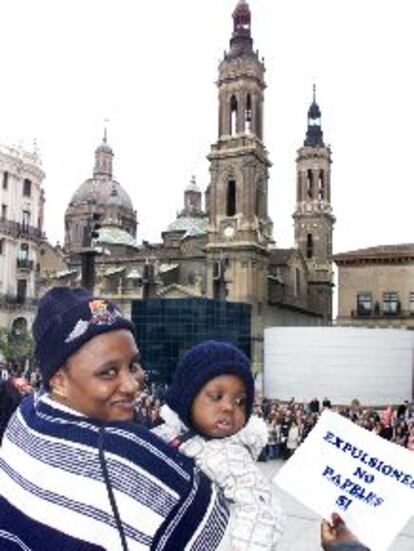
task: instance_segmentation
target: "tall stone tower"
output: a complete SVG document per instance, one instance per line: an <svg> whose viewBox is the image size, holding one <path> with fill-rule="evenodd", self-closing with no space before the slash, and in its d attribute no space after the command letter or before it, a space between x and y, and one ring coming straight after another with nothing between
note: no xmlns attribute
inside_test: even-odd
<svg viewBox="0 0 414 551"><path fill-rule="evenodd" d="M295 244L301 251L306 261L309 272L308 283L310 306L322 313L326 324L332 320L332 296L333 282L332 259L332 237L335 218L332 212L331 199L331 152L330 147L324 144L321 123L321 111L316 101L314 85L313 94L313 100L308 111L308 126L304 145L298 151L297 162L297 178L296 209L293 215L295 230Z"/></svg>
<svg viewBox="0 0 414 551"><path fill-rule="evenodd" d="M263 112L265 83L264 79L265 67L257 52L253 50L253 41L251 35L251 14L247 1L239 0L233 14L233 30L229 50L220 64L218 82L218 140L212 147L209 155L211 180L207 191L206 204L209 216L209 236L207 248L207 287L210 295L217 298L222 295L223 275L226 286L228 300L252 303L253 335L261 324L267 300L268 245L272 242L272 223L268 215L268 170L271 165L263 141Z"/></svg>

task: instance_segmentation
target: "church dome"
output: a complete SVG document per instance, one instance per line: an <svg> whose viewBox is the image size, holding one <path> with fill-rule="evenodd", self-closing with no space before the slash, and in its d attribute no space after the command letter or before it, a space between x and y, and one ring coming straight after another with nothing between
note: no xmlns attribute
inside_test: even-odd
<svg viewBox="0 0 414 551"><path fill-rule="evenodd" d="M74 206L87 203L88 204L102 205L103 207L112 206L118 206L133 211L133 205L131 199L127 193L118 182L112 179L101 179L93 178L85 181L75 192L70 202L70 206Z"/></svg>
<svg viewBox="0 0 414 551"><path fill-rule="evenodd" d="M179 216L176 220L169 224L167 228L167 232L184 232L184 237L206 235L208 232L208 218L205 216L201 217Z"/></svg>
<svg viewBox="0 0 414 551"><path fill-rule="evenodd" d="M124 230L116 226L112 225L107 225L99 230L99 236L97 240L98 244L117 245L122 245L136 248L137 244L135 238L128 233Z"/></svg>

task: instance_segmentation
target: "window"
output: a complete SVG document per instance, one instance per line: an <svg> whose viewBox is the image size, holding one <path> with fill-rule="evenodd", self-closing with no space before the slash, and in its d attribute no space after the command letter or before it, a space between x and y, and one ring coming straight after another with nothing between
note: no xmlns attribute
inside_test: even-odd
<svg viewBox="0 0 414 551"><path fill-rule="evenodd" d="M252 113L251 96L252 95L248 94L246 99L245 120L245 129L247 133L251 133L252 131L252 124L251 126L252 120Z"/></svg>
<svg viewBox="0 0 414 551"><path fill-rule="evenodd" d="M307 172L307 195L309 199L313 199L313 171L310 169L308 169Z"/></svg>
<svg viewBox="0 0 414 551"><path fill-rule="evenodd" d="M399 309L399 305L398 296L397 292L384 292L383 295L383 311L384 315L394 315L398 313Z"/></svg>
<svg viewBox="0 0 414 551"><path fill-rule="evenodd" d="M27 332L27 328L28 324L26 319L22 317L20 317L15 319L12 325L12 333L13 335L18 337L23 335Z"/></svg>
<svg viewBox="0 0 414 551"><path fill-rule="evenodd" d="M228 216L234 216L236 213L236 183L234 180L230 180L228 183L227 189L226 214Z"/></svg>
<svg viewBox="0 0 414 551"><path fill-rule="evenodd" d="M30 221L31 215L30 211L26 210L23 210L22 217L22 223L24 227L29 227L30 225Z"/></svg>
<svg viewBox="0 0 414 551"><path fill-rule="evenodd" d="M324 172L325 171L321 170L319 172L319 198L320 200L324 200L325 198L325 187L324 176Z"/></svg>
<svg viewBox="0 0 414 551"><path fill-rule="evenodd" d="M6 170L3 174L2 186L4 190L7 190L8 188L8 184L9 174Z"/></svg>
<svg viewBox="0 0 414 551"><path fill-rule="evenodd" d="M372 311L372 294L368 292L362 292L357 294L357 314L361 316L366 315L371 315Z"/></svg>
<svg viewBox="0 0 414 551"><path fill-rule="evenodd" d="M7 205L3 204L2 203L2 207L1 216L2 220L6 220L7 218Z"/></svg>
<svg viewBox="0 0 414 551"><path fill-rule="evenodd" d="M22 243L18 252L18 259L23 262L27 262L29 257L29 245L26 243Z"/></svg>
<svg viewBox="0 0 414 551"><path fill-rule="evenodd" d="M301 273L299 269L297 268L295 268L295 295L296 297L300 296L301 292Z"/></svg>
<svg viewBox="0 0 414 551"><path fill-rule="evenodd" d="M30 197L31 195L31 184L32 184L31 180L27 179L24 179L23 184L23 195L27 197Z"/></svg>
<svg viewBox="0 0 414 551"><path fill-rule="evenodd" d="M410 292L409 295L409 311L411 315L414 315L414 292Z"/></svg>
<svg viewBox="0 0 414 551"><path fill-rule="evenodd" d="M261 190L259 185L256 191L256 197L255 210L255 214L259 217L261 217L262 212L261 205L261 201L262 195Z"/></svg>
<svg viewBox="0 0 414 551"><path fill-rule="evenodd" d="M213 279L219 279L221 276L221 262L219 261L214 261L213 268Z"/></svg>
<svg viewBox="0 0 414 551"><path fill-rule="evenodd" d="M24 304L26 300L27 288L27 281L24 279L20 279L18 280L17 281L17 303L20 304Z"/></svg>
<svg viewBox="0 0 414 551"><path fill-rule="evenodd" d="M237 129L237 121L238 105L236 97L233 95L230 100L230 135L234 135L236 133Z"/></svg>
<svg viewBox="0 0 414 551"><path fill-rule="evenodd" d="M307 235L306 250L306 258L311 259L313 256L313 238L312 234L308 233Z"/></svg>

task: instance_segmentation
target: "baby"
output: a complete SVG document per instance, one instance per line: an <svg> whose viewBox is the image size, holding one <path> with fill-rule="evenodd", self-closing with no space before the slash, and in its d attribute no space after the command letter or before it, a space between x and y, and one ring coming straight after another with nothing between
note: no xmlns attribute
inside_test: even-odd
<svg viewBox="0 0 414 551"><path fill-rule="evenodd" d="M156 434L188 456L194 458L200 469L221 488L230 505L231 519L227 533L230 551L270 551L275 549L282 533L282 516L279 504L274 495L271 483L262 476L255 462L267 441L267 428L265 422L259 418L251 415L254 399L254 382L248 358L239 350L228 342L206 341L195 346L184 354L175 371L172 383L166 394L166 404L160 409L164 423L153 430Z"/></svg>

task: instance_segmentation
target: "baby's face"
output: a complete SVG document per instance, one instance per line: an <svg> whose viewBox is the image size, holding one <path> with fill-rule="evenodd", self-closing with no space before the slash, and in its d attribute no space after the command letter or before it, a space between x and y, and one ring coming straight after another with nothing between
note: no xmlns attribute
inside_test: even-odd
<svg viewBox="0 0 414 551"><path fill-rule="evenodd" d="M201 433L212 438L221 438L229 436L239 431L246 424L246 390L243 381L238 377L234 375L221 375L212 379L204 385L193 401L191 412L192 425Z"/></svg>

